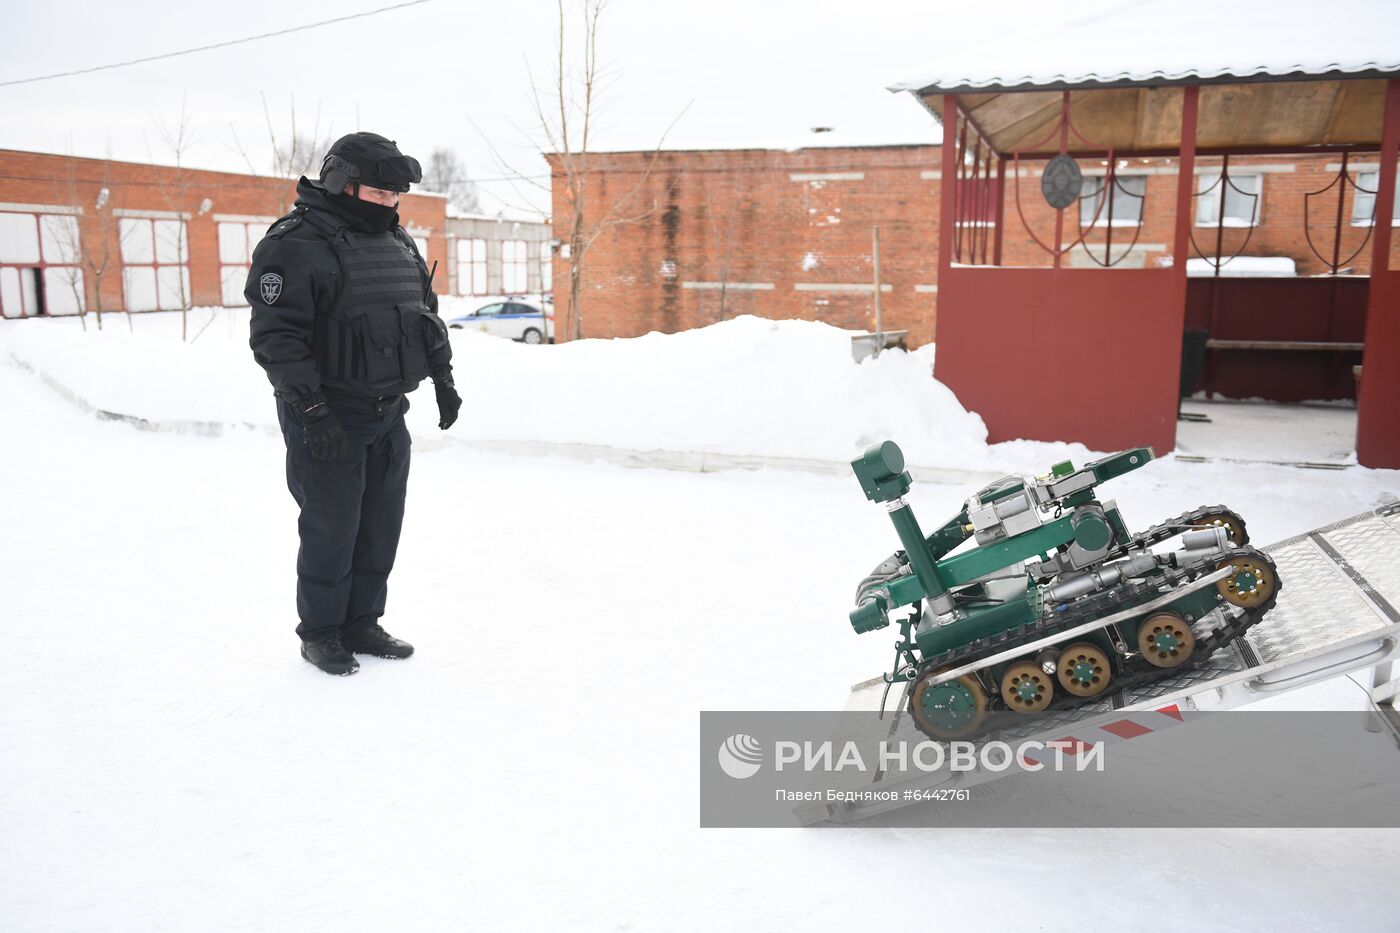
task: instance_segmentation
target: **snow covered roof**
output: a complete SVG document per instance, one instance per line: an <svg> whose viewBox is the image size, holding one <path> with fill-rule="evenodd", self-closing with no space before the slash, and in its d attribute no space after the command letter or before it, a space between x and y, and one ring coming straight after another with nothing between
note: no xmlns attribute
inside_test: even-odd
<svg viewBox="0 0 1400 933"><path fill-rule="evenodd" d="M527 216L516 210L508 211L504 209L494 214L466 212L449 205L446 216L449 221L473 221L500 224L533 225L548 227L550 223L548 215L539 215Z"/></svg>
<svg viewBox="0 0 1400 933"><path fill-rule="evenodd" d="M953 37L939 37L934 43L948 50L891 85L889 90L931 92L985 88L1068 87L1203 81L1212 79L1334 75L1400 74L1400 4L1390 0L1337 0L1322 5L1312 0L1148 0L1126 2L1101 3L1056 23L1032 22L1021 30L994 34L990 42L961 44Z"/></svg>
<svg viewBox="0 0 1400 933"><path fill-rule="evenodd" d="M1022 31L998 35L989 43L949 44L948 54L890 88L912 92L941 123L948 95L956 95L959 110L995 152L1039 159L1058 152L1064 94L1071 94L1072 130L1065 149L1072 155L1124 153L1173 155L1180 152L1186 85L1200 85L1195 140L1198 152L1299 151L1318 146L1371 146L1380 144L1387 76L1400 74L1400 4L1392 0L1341 0L1325 6L1301 0L1139 0L1128 4L1119 0L1049 23L1031 21Z"/></svg>

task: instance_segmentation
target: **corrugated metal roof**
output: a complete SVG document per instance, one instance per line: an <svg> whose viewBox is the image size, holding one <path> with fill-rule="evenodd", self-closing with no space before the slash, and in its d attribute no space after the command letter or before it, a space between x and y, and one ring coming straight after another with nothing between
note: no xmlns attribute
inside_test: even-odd
<svg viewBox="0 0 1400 933"><path fill-rule="evenodd" d="M1400 2L1385 0L1141 0L1103 4L1055 21L1018 22L1019 28L977 37L978 41L958 48L959 37L934 34L933 46L948 45L950 50L890 86L891 91L1129 84L1270 76L1383 73L1400 73ZM995 31L1001 24L989 14L988 28Z"/></svg>

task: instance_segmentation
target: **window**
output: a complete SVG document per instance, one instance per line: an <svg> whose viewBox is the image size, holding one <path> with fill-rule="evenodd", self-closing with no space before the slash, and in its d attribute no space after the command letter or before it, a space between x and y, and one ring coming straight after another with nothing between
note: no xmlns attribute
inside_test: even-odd
<svg viewBox="0 0 1400 933"><path fill-rule="evenodd" d="M486 241L482 239L465 239L457 241L458 295L483 295L488 293L486 251Z"/></svg>
<svg viewBox="0 0 1400 933"><path fill-rule="evenodd" d="M1223 181L1220 172L1209 172L1199 175L1197 189L1196 224L1206 226L1221 224L1221 205L1222 193L1224 198L1223 227L1250 227L1259 223L1263 174L1232 173Z"/></svg>
<svg viewBox="0 0 1400 933"><path fill-rule="evenodd" d="M547 294L552 290L552 250L550 241L544 241L539 244L540 250L541 292Z"/></svg>
<svg viewBox="0 0 1400 933"><path fill-rule="evenodd" d="M1087 176L1083 179L1080 198L1080 225L1086 227L1090 225L1137 226L1141 224L1145 193L1146 175L1113 175L1112 182L1115 188L1112 192L1111 217L1107 203L1109 176Z"/></svg>
<svg viewBox="0 0 1400 933"><path fill-rule="evenodd" d="M258 218L245 221L222 221L217 224L221 280L222 305L229 306L238 306L246 303L243 293L253 251L273 222L273 218Z"/></svg>
<svg viewBox="0 0 1400 933"><path fill-rule="evenodd" d="M43 264L43 312L51 314L73 314L82 312L85 300L78 217L70 215L39 214L41 257Z"/></svg>
<svg viewBox="0 0 1400 933"><path fill-rule="evenodd" d="M0 316L13 317L77 313L83 310L84 298L78 218L69 214L15 213L0 213Z"/></svg>
<svg viewBox="0 0 1400 933"><path fill-rule="evenodd" d="M37 216L32 214L2 213L0 217L0 261L10 264L15 263L38 264L40 255Z"/></svg>
<svg viewBox="0 0 1400 933"><path fill-rule="evenodd" d="M1372 226L1376 199L1379 182L1379 171L1358 172L1356 179L1357 188L1354 193L1352 224L1356 226ZM1400 197L1394 197L1392 208L1392 226L1400 226Z"/></svg>
<svg viewBox="0 0 1400 933"><path fill-rule="evenodd" d="M521 240L505 240L501 242L502 256L502 291L508 294L518 294L528 292L528 242Z"/></svg>
<svg viewBox="0 0 1400 933"><path fill-rule="evenodd" d="M119 234L123 266L123 283L125 304L127 311L170 310L188 306L189 287L188 247L185 221L172 219L120 218Z"/></svg>
<svg viewBox="0 0 1400 933"><path fill-rule="evenodd" d="M497 316L504 313L505 305L499 303L486 306L479 309L474 313L478 316Z"/></svg>

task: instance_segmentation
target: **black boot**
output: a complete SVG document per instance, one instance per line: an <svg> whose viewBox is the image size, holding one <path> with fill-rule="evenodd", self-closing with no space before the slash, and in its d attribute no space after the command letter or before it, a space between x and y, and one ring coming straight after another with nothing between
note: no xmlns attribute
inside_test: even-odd
<svg viewBox="0 0 1400 933"><path fill-rule="evenodd" d="M360 623L342 634L341 641L346 649L353 652L391 659L405 659L412 655L414 650L413 645L389 635L375 620L368 623Z"/></svg>
<svg viewBox="0 0 1400 933"><path fill-rule="evenodd" d="M359 669L359 663L343 644L337 632L322 637L305 640L300 648L303 658L326 673L341 676L353 674Z"/></svg>

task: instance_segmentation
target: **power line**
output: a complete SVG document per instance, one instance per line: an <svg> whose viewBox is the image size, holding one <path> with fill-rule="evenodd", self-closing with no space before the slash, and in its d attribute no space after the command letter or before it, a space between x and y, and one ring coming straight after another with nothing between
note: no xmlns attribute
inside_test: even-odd
<svg viewBox="0 0 1400 933"><path fill-rule="evenodd" d="M102 179L85 177L52 175L31 175L0 172L0 180L5 180L66 183L71 182L88 185L103 185L116 188L123 187L158 186L168 183L162 180L122 179ZM245 173L206 169L195 169L187 166L182 171L243 176L248 180L230 183L222 183L193 181L190 185L203 189L248 188L265 187L268 183L281 182L293 184L299 179L268 175L252 175ZM546 179L548 175L533 176L490 176L481 178L455 179L454 184L458 181L494 183L524 179ZM125 163L147 167L164 168L174 172L182 170L178 167L164 166L147 166L143 163ZM412 193L426 194L430 189L425 189L421 189ZM430 192L441 195L448 192Z"/></svg>
<svg viewBox="0 0 1400 933"><path fill-rule="evenodd" d="M366 17L427 3L432 0L409 0L402 3L276 31L153 56L59 73L5 81L0 81L0 87L31 83L119 68L192 54L304 31L328 25Z"/></svg>

